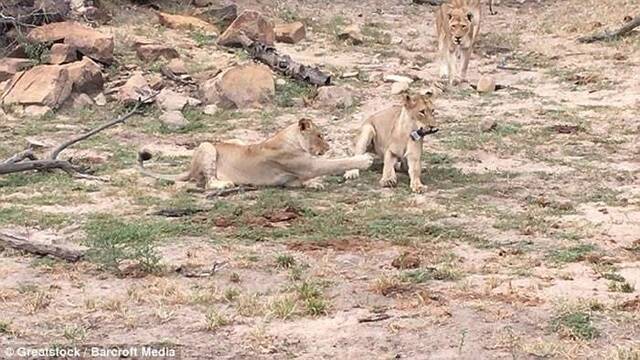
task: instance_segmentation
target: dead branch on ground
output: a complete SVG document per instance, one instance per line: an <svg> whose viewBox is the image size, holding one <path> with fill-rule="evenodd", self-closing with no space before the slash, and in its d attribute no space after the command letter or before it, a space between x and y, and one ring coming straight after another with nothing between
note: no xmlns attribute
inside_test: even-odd
<svg viewBox="0 0 640 360"><path fill-rule="evenodd" d="M98 133L106 129L125 122L127 119L136 114L141 104L146 103L158 94L153 94L143 99L139 100L130 111L111 121L84 134L66 141L55 148L47 159L37 159L30 149L25 150L16 154L1 162L0 163L0 175L35 170L48 170L59 169L64 171L75 177L96 180L103 180L100 178L94 177L83 172L83 170L75 166L70 162L66 160L58 160L59 154L69 147Z"/></svg>
<svg viewBox="0 0 640 360"><path fill-rule="evenodd" d="M0 246L8 247L14 249L38 255L46 256L47 255L62 259L71 262L76 262L83 258L85 254L85 251L67 248L56 245L31 241L25 238L5 233L0 233Z"/></svg>
<svg viewBox="0 0 640 360"><path fill-rule="evenodd" d="M591 43L599 41L612 40L618 38L627 34L640 25L640 16L636 16L635 18L627 23L616 31L606 31L592 35L578 38L577 41L583 43Z"/></svg>
<svg viewBox="0 0 640 360"><path fill-rule="evenodd" d="M243 34L239 34L239 39L244 49L249 53L252 58L265 64L274 70L292 78L318 86L322 86L331 85L331 75L324 73L318 68L304 65L297 62L287 55L279 54L275 48L260 42L252 40Z"/></svg>

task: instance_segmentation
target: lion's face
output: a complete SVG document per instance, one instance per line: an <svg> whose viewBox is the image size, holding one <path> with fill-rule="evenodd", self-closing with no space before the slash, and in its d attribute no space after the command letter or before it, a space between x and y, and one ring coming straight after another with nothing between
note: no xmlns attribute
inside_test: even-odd
<svg viewBox="0 0 640 360"><path fill-rule="evenodd" d="M412 118L427 128L433 128L437 127L437 125L434 114L435 114L434 106L430 95L413 95L415 96L406 95L405 100L405 107L409 112Z"/></svg>
<svg viewBox="0 0 640 360"><path fill-rule="evenodd" d="M309 119L304 118L299 120L298 125L300 133L300 141L302 146L310 153L315 156L320 156L326 153L329 149L329 145L324 138L320 129L313 121Z"/></svg>
<svg viewBox="0 0 640 360"><path fill-rule="evenodd" d="M473 14L466 9L456 8L448 10L448 25L452 43L458 45L470 46Z"/></svg>

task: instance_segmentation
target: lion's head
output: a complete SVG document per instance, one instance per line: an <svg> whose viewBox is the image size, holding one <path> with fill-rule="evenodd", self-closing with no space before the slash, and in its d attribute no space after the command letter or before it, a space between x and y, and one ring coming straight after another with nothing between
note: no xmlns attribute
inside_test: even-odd
<svg viewBox="0 0 640 360"><path fill-rule="evenodd" d="M433 128L438 127L435 118L435 112L431 94L427 94L425 95L406 95L404 107L409 112L410 116L425 127L428 128Z"/></svg>
<svg viewBox="0 0 640 360"><path fill-rule="evenodd" d="M329 145L324 138L320 129L312 120L305 118L298 120L299 138L300 144L306 151L315 156L319 156L325 154L329 149Z"/></svg>
<svg viewBox="0 0 640 360"><path fill-rule="evenodd" d="M473 14L468 8L456 8L449 8L447 12L447 24L449 32L451 35L451 41L456 45L471 46L471 37L473 29Z"/></svg>

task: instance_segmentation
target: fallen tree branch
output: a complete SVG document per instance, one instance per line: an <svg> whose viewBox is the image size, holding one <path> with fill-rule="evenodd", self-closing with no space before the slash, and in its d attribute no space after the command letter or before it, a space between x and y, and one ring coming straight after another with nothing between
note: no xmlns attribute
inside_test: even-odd
<svg viewBox="0 0 640 360"><path fill-rule="evenodd" d="M0 246L3 246L19 250L38 255L46 256L47 255L62 259L71 262L76 262L83 258L85 254L85 252L81 250L70 249L56 245L30 241L25 238L18 237L14 235L4 233L0 233Z"/></svg>
<svg viewBox="0 0 640 360"><path fill-rule="evenodd" d="M219 197L223 197L239 193L251 191L255 191L259 190L259 188L251 186L239 186L235 187L213 191L207 194L207 199L213 199Z"/></svg>
<svg viewBox="0 0 640 360"><path fill-rule="evenodd" d="M140 105L147 102L156 96L157 92L138 101L130 111L115 119L80 136L71 139L58 146L47 159L39 160L28 149L12 156L0 164L0 175L35 170L45 170L60 169L76 177L81 178L95 180L104 180L104 179L86 174L79 168L70 163L69 161L57 159L60 153L70 146L88 138L108 128L124 122L136 113ZM22 161L28 159L30 161Z"/></svg>
<svg viewBox="0 0 640 360"><path fill-rule="evenodd" d="M263 43L257 41L253 41L244 34L239 34L238 39L243 47L250 55L254 59L260 61L274 70L292 78L318 86L324 86L331 85L331 75L324 73L318 68L304 65L297 62L287 55L278 54L276 49Z"/></svg>
<svg viewBox="0 0 640 360"><path fill-rule="evenodd" d="M385 313L380 313L382 314L376 314L372 316L358 319L358 323L365 323L381 321L391 318L392 316L389 315Z"/></svg>
<svg viewBox="0 0 640 360"><path fill-rule="evenodd" d="M617 30L612 32L610 31L606 31L592 35L578 38L577 41L583 43L592 43L597 41L612 40L619 37L623 36L631 31L640 25L640 16L636 16L635 18Z"/></svg>
<svg viewBox="0 0 640 360"><path fill-rule="evenodd" d="M30 148L27 149L19 153L15 154L9 158L3 161L2 164L9 164L16 163L22 161L26 159L33 160L37 160L37 159L33 153L33 150Z"/></svg>

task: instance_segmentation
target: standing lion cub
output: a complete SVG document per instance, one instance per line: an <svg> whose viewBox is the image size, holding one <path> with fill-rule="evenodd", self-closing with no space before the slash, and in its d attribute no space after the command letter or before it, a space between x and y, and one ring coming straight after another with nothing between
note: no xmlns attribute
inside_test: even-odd
<svg viewBox="0 0 640 360"><path fill-rule="evenodd" d="M152 158L148 151L142 150L138 156L139 169L143 175L170 181L195 181L201 187L208 189L222 189L240 185L267 186L300 186L304 185L316 188L321 187L314 179L326 175L339 175L352 168L366 169L371 166L373 158L365 154L346 158L326 159L316 157L325 154L329 147L318 127L310 119L301 119L263 142L252 144L242 144L235 142L203 143L195 150L190 169L180 175L168 176L153 173L144 168L143 162Z"/></svg>
<svg viewBox="0 0 640 360"><path fill-rule="evenodd" d="M450 0L439 7L436 16L436 27L441 65L440 70L440 76L449 80L449 84L459 81L465 81L469 62L474 44L475 44L479 31L481 16L481 11L480 0Z"/></svg>
<svg viewBox="0 0 640 360"><path fill-rule="evenodd" d="M366 120L361 129L354 150L356 156L370 152L375 154L384 161L382 177L380 181L381 186L389 187L397 185L396 166L399 162L403 170L408 170L411 190L415 192L422 192L426 189L421 180L421 158L423 147L423 135L437 131L434 116L434 108L430 95L418 95L414 96L406 95L402 106L394 106L376 113ZM348 179L358 178L360 170L354 169L345 173L344 177Z"/></svg>

